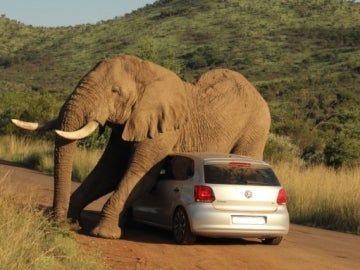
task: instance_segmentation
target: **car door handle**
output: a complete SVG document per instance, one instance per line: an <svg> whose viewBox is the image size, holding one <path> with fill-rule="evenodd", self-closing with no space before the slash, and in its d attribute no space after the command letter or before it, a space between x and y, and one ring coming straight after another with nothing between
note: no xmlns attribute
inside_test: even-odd
<svg viewBox="0 0 360 270"><path fill-rule="evenodd" d="M179 192L181 190L177 187L172 190L175 192Z"/></svg>

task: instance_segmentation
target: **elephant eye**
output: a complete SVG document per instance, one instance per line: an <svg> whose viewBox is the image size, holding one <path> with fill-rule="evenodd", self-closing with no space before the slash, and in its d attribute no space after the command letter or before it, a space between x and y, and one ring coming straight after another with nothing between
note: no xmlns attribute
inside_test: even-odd
<svg viewBox="0 0 360 270"><path fill-rule="evenodd" d="M115 86L114 86L111 91L114 93L116 93L120 95L121 93L121 89L119 87Z"/></svg>

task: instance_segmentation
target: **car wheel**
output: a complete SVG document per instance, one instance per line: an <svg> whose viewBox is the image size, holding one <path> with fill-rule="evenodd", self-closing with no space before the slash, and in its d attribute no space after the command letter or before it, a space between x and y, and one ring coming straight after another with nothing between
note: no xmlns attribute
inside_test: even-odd
<svg viewBox="0 0 360 270"><path fill-rule="evenodd" d="M264 244L271 245L279 245L283 238L284 237L275 237L273 238L268 238L262 239L262 243Z"/></svg>
<svg viewBox="0 0 360 270"><path fill-rule="evenodd" d="M192 244L196 241L196 237L191 231L189 221L187 215L185 211L182 207L178 207L175 211L173 218L173 226L172 224L173 230L173 235L176 243L181 244Z"/></svg>

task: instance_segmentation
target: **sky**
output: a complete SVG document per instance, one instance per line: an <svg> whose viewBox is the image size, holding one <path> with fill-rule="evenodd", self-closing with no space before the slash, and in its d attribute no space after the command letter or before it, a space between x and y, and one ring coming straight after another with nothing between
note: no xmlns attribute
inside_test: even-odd
<svg viewBox="0 0 360 270"><path fill-rule="evenodd" d="M93 24L103 20L103 21L111 19L117 16L122 16L148 4L152 4L156 0L0 0L0 15L4 15L8 18L18 21L27 25L48 27L67 26L71 26L88 23Z"/></svg>

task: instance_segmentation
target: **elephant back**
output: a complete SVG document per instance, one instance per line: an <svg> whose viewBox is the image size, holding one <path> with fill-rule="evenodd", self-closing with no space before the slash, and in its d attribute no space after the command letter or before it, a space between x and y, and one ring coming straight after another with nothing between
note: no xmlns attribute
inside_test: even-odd
<svg viewBox="0 0 360 270"><path fill-rule="evenodd" d="M240 102L249 105L253 104L266 103L263 99L260 94L250 82L240 73L227 69L214 69L202 74L193 85L197 89L196 96L199 99L198 102L210 105L225 106L229 105L229 102Z"/></svg>

